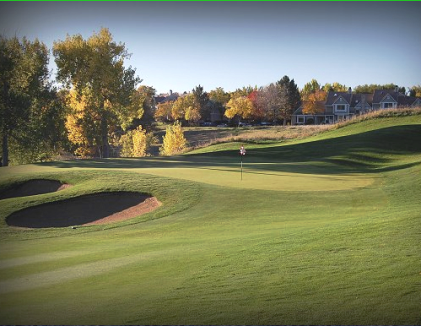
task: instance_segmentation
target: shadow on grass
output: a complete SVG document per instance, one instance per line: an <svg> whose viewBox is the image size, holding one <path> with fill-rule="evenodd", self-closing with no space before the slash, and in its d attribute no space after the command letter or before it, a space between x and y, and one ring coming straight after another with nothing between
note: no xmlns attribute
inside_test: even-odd
<svg viewBox="0 0 421 326"><path fill-rule="evenodd" d="M375 173L403 169L420 164L421 161L398 164L401 159L411 155L421 154L421 125L406 125L380 129L353 135L308 142L300 144L282 145L248 150L243 163L249 168L257 170L311 174L370 173ZM107 159L67 161L44 163L46 165L62 168L117 168L121 169L162 168L208 168L215 167L219 169L238 166L240 159L237 151L220 151L202 154L193 154L186 156L162 157L153 157L138 159Z"/></svg>

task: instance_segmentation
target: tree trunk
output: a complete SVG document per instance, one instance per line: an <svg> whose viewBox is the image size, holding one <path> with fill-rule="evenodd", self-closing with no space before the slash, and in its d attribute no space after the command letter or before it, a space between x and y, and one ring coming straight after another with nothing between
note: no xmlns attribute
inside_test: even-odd
<svg viewBox="0 0 421 326"><path fill-rule="evenodd" d="M102 117L101 123L102 141L102 158L109 158L109 152L108 133L108 124L106 115L104 114Z"/></svg>
<svg viewBox="0 0 421 326"><path fill-rule="evenodd" d="M3 133L2 146L2 153L3 153L0 166L8 166L8 157L9 153L8 146L8 138L7 131L4 131Z"/></svg>

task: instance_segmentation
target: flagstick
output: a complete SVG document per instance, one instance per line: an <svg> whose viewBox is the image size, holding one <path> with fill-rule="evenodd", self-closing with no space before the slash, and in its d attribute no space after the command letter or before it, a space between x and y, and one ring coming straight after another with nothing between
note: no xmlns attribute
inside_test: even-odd
<svg viewBox="0 0 421 326"><path fill-rule="evenodd" d="M240 151L239 155L240 153L241 163L241 180L242 182L242 178L243 162L242 158L246 153L246 151L243 145L242 147L241 145Z"/></svg>
<svg viewBox="0 0 421 326"><path fill-rule="evenodd" d="M242 161L242 156L244 155L241 155L241 182L242 180L242 164L243 166Z"/></svg>

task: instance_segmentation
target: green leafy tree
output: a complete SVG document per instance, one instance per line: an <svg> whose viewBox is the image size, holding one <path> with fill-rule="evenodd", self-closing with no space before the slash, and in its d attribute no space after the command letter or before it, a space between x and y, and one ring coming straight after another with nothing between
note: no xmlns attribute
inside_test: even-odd
<svg viewBox="0 0 421 326"><path fill-rule="evenodd" d="M36 39L33 43L25 38L20 40L16 37L8 39L0 35L0 126L2 149L2 164L6 167L9 163L9 142L21 149L19 153L29 153L28 150L36 153L43 150L45 143L41 137L48 132L46 128L49 118L57 117L49 109L49 102L53 103L55 94L48 82L48 49L44 44Z"/></svg>
<svg viewBox="0 0 421 326"><path fill-rule="evenodd" d="M388 84L383 84L385 85L376 84L369 84L359 85L354 88L355 93L374 93L375 90L394 90L397 86L399 92L405 93L405 87L399 87L396 85L392 83Z"/></svg>
<svg viewBox="0 0 421 326"><path fill-rule="evenodd" d="M164 156L168 156L180 153L184 151L187 146L187 141L185 137L180 123L175 121L174 125L167 126L166 133L163 138L163 143L160 149L160 154Z"/></svg>
<svg viewBox="0 0 421 326"><path fill-rule="evenodd" d="M210 116L209 107L207 104L209 100L208 94L204 91L203 87L199 84L199 85L195 87L192 91L193 96L194 100L194 108L202 117L206 117Z"/></svg>
<svg viewBox="0 0 421 326"><path fill-rule="evenodd" d="M142 105L144 113L139 121L141 123L145 125L149 125L154 121L155 105L155 99L156 91L153 87L141 85L137 90L137 94L138 93L142 101Z"/></svg>
<svg viewBox="0 0 421 326"><path fill-rule="evenodd" d="M109 158L109 145L108 138L112 132L112 126L124 124L128 125L131 120L142 117L144 107L135 91L135 87L141 80L135 76L135 69L124 67L124 60L129 57L124 44L114 42L112 36L108 29L104 28L86 40L80 35L69 36L63 41L54 42L53 51L58 70L57 79L69 88L76 92L79 97L89 89L90 96L84 98L88 105L96 110L100 120L100 156Z"/></svg>

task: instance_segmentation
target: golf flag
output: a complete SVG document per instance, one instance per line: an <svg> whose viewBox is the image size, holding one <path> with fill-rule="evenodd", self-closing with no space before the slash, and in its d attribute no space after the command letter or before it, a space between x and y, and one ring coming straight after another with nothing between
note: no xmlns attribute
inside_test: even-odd
<svg viewBox="0 0 421 326"><path fill-rule="evenodd" d="M241 145L240 149L241 165L241 181L242 179L242 174L243 166L242 168L243 164L242 160L243 156L247 155L246 154L246 151L243 145L242 147Z"/></svg>

